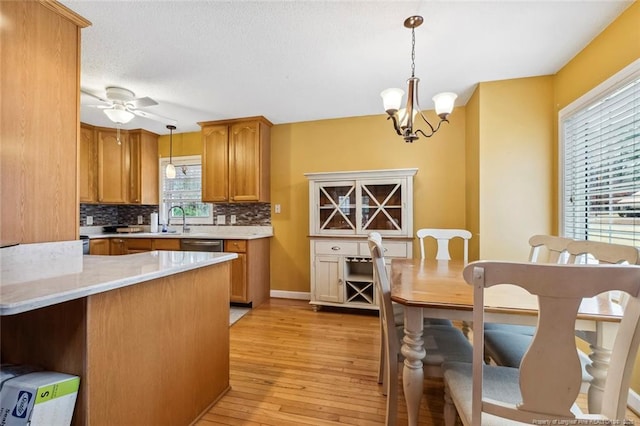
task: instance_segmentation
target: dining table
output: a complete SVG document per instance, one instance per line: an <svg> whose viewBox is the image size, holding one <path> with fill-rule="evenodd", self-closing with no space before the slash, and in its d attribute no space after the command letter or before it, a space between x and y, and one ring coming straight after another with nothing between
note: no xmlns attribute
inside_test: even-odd
<svg viewBox="0 0 640 426"><path fill-rule="evenodd" d="M426 355L423 337L423 317L438 318L471 322L473 311L473 287L463 279L464 261L458 260L411 259L391 259L391 300L405 306L402 352L404 359L402 379L409 425L417 425L424 377L422 360ZM592 377L588 391L587 404L590 413L599 413L610 353L623 310L621 305L605 294L596 297L583 299L576 322L576 330L595 332L595 340L589 346L591 363L586 369ZM519 287L506 284L485 289L484 321L489 322L535 325L537 321L537 298Z"/></svg>

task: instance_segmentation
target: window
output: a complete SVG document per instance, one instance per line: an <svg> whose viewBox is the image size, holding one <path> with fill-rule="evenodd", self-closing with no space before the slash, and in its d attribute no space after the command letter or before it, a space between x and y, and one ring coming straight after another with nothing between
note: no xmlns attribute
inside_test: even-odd
<svg viewBox="0 0 640 426"><path fill-rule="evenodd" d="M560 185L561 226L563 235L572 238L638 246L640 242L640 59L612 78L573 103L560 112L561 180Z"/></svg>
<svg viewBox="0 0 640 426"><path fill-rule="evenodd" d="M187 223L213 224L212 204L201 202L201 182L202 169L200 156L186 156L184 157L173 157L172 161L176 169L176 177L168 180L165 175L165 169L170 160L166 158L160 159L160 192L162 196L161 207L161 221L165 223L170 206L181 206L184 210ZM170 213L171 223L177 224L182 222L182 212L178 209L172 209Z"/></svg>

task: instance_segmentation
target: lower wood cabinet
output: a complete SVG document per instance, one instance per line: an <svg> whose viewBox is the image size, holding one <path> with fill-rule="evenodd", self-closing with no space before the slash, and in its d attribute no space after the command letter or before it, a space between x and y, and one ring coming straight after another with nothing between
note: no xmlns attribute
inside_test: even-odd
<svg viewBox="0 0 640 426"><path fill-rule="evenodd" d="M101 239L90 239L90 255L110 255L110 239L106 238Z"/></svg>
<svg viewBox="0 0 640 426"><path fill-rule="evenodd" d="M246 304L254 307L258 306L270 297L270 262L269 239L265 238L250 240L225 240L224 252L238 253L238 258L232 261L231 272L231 303L237 303Z"/></svg>

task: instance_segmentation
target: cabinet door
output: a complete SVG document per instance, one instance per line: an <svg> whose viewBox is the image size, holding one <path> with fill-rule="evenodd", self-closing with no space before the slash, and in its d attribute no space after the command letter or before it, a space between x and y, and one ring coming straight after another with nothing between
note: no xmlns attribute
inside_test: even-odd
<svg viewBox="0 0 640 426"><path fill-rule="evenodd" d="M224 202L229 200L228 186L229 188L228 173L229 168L228 159L229 155L228 136L228 125L211 125L202 128L203 151L202 162L202 202Z"/></svg>
<svg viewBox="0 0 640 426"><path fill-rule="evenodd" d="M80 179L79 200L82 203L95 203L98 198L97 192L98 172L98 161L97 150L93 128L82 125L80 131L80 152L79 181Z"/></svg>
<svg viewBox="0 0 640 426"><path fill-rule="evenodd" d="M247 255L243 253L238 253L238 258L233 260L231 263L231 281L230 296L232 302L240 302L244 303L248 302L247 285L246 279L247 275Z"/></svg>
<svg viewBox="0 0 640 426"><path fill-rule="evenodd" d="M314 268L314 283L313 294L314 300L337 303L342 303L344 299L344 291L342 279L342 257L336 256L316 256Z"/></svg>
<svg viewBox="0 0 640 426"><path fill-rule="evenodd" d="M404 234L407 226L405 222L406 214L406 197L405 193L404 180L390 180L361 181L359 187L360 209L358 213L359 229L358 233L367 234L373 231L377 231L387 235L392 234Z"/></svg>
<svg viewBox="0 0 640 426"><path fill-rule="evenodd" d="M151 205L149 204L158 204L159 199L158 140L157 135L140 129L135 131L129 132L128 136L130 165L129 182L129 198L131 203Z"/></svg>
<svg viewBox="0 0 640 426"><path fill-rule="evenodd" d="M234 124L231 126L229 138L229 196L231 201L260 201L260 186L261 166L260 155L261 151L260 142L260 129L258 121L253 121Z"/></svg>
<svg viewBox="0 0 640 426"><path fill-rule="evenodd" d="M111 238L110 241L110 254L113 255L123 255L128 254L127 249L126 240L119 238Z"/></svg>
<svg viewBox="0 0 640 426"><path fill-rule="evenodd" d="M128 202L138 204L140 204L142 199L141 186L141 169L140 164L141 160L141 156L140 133L130 133L128 136L128 143L129 169L128 180L129 186L128 191L129 197Z"/></svg>
<svg viewBox="0 0 640 426"><path fill-rule="evenodd" d="M170 238L157 238L153 239L152 250L161 250L180 251L181 249L180 239Z"/></svg>
<svg viewBox="0 0 640 426"><path fill-rule="evenodd" d="M143 252L150 251L152 250L152 240L147 238L130 238L125 240L126 243L127 253L128 254Z"/></svg>
<svg viewBox="0 0 640 426"><path fill-rule="evenodd" d="M98 154L98 201L104 203L128 203L128 182L129 166L128 168L127 138L125 134L121 133L119 144L117 140L116 131L110 130L97 130Z"/></svg>
<svg viewBox="0 0 640 426"><path fill-rule="evenodd" d="M90 239L90 255L110 255L110 243L109 239Z"/></svg>
<svg viewBox="0 0 640 426"><path fill-rule="evenodd" d="M317 220L315 233L350 234L354 234L357 228L356 215L357 211L356 202L356 187L355 182L351 181L343 182L319 183L315 188Z"/></svg>

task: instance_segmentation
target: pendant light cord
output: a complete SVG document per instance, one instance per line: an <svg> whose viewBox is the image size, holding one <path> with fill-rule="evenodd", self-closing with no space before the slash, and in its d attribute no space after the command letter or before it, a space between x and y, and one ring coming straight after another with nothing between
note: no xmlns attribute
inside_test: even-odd
<svg viewBox="0 0 640 426"><path fill-rule="evenodd" d="M411 59L412 63L411 64L411 78L415 77L415 28L412 28L412 48Z"/></svg>

